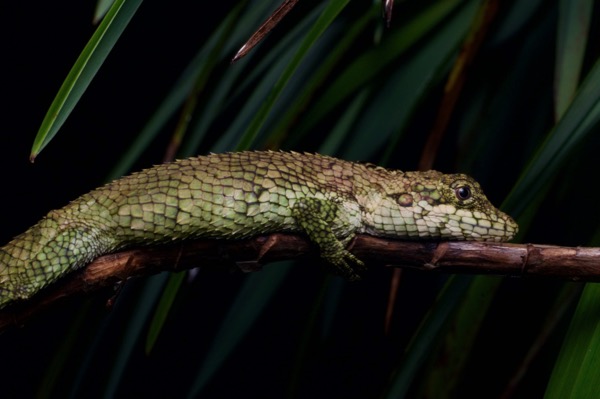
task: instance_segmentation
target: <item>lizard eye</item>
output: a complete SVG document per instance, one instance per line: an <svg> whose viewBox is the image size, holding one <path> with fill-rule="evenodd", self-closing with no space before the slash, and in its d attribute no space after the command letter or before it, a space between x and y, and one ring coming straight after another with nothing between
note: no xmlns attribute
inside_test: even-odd
<svg viewBox="0 0 600 399"><path fill-rule="evenodd" d="M466 186L460 186L455 189L455 194L458 199L462 201L469 200L472 196L472 191L470 187L465 185Z"/></svg>

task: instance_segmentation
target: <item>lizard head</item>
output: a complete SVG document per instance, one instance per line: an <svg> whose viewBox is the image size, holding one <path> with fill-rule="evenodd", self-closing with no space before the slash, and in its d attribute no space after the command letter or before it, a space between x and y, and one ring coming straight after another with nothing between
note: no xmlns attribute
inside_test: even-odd
<svg viewBox="0 0 600 399"><path fill-rule="evenodd" d="M511 240L518 231L518 226L512 218L492 205L477 182L472 178L463 174L445 174L435 171L402 173L397 171L384 184L385 195L377 201L377 204L367 216L367 232L378 235L415 239L426 238L437 239L493 241L499 242Z"/></svg>
<svg viewBox="0 0 600 399"><path fill-rule="evenodd" d="M446 217L443 230L444 234L460 235L467 240L498 241L507 241L513 238L518 231L518 225L511 217L498 209L488 200L478 182L469 176L462 174L442 174L438 184L440 196L439 200L432 202L433 206L430 213L442 218Z"/></svg>

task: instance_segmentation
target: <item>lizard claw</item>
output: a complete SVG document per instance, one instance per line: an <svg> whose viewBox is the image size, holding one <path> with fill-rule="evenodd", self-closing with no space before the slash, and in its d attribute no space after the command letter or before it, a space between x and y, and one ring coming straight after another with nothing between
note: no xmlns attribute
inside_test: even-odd
<svg viewBox="0 0 600 399"><path fill-rule="evenodd" d="M360 273L364 272L367 269L364 263L347 250L343 249L341 251L329 254L322 254L323 258L332 266L334 273L343 277L351 281L356 281L361 279Z"/></svg>

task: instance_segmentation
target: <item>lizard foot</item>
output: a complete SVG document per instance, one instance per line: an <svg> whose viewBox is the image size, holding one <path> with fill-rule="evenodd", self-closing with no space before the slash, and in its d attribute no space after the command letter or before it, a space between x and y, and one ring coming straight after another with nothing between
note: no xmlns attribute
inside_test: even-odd
<svg viewBox="0 0 600 399"><path fill-rule="evenodd" d="M362 279L360 274L366 270L365 264L351 253L344 249L340 249L342 250L331 253L322 254L322 256L332 268L334 273L343 277L351 281L356 281Z"/></svg>

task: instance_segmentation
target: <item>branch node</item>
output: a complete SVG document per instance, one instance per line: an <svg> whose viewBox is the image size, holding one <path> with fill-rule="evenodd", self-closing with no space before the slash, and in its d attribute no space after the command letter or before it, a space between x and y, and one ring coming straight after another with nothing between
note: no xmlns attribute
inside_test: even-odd
<svg viewBox="0 0 600 399"><path fill-rule="evenodd" d="M277 234L273 234L266 237L259 251L257 260L254 262L261 262L261 261L267 254L279 241L279 235Z"/></svg>
<svg viewBox="0 0 600 399"><path fill-rule="evenodd" d="M431 260L423 266L427 269L434 269L438 267L438 263L445 255L449 248L448 242L443 242L439 244L438 244L433 252Z"/></svg>
<svg viewBox="0 0 600 399"><path fill-rule="evenodd" d="M530 256L531 251L535 249L535 248L532 244L528 243L526 245L526 250L524 256L521 256L522 261L521 266L521 276L523 276L527 274L528 273L528 269Z"/></svg>

